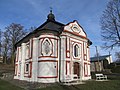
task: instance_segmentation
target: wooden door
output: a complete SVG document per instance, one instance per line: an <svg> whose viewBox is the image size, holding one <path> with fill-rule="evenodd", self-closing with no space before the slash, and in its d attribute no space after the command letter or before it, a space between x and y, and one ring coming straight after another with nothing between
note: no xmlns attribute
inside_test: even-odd
<svg viewBox="0 0 120 90"><path fill-rule="evenodd" d="M75 62L74 65L74 74L77 74L78 78L80 78L80 67L78 62Z"/></svg>

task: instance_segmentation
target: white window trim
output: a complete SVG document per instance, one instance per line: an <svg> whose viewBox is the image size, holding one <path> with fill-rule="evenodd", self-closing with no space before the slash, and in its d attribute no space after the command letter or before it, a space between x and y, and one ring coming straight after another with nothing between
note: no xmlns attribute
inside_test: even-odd
<svg viewBox="0 0 120 90"><path fill-rule="evenodd" d="M80 45L77 43L76 42L73 46L73 57L76 58L80 58ZM75 56L75 48L76 44L78 47L78 56Z"/></svg>

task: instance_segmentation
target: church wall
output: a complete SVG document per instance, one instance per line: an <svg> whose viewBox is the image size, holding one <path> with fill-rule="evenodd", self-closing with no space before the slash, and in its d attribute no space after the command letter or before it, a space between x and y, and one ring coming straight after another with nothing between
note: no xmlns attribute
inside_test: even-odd
<svg viewBox="0 0 120 90"><path fill-rule="evenodd" d="M59 44L58 37L50 34L51 35L45 34L47 35L41 35L40 37L36 38L30 39L30 41L26 43L24 43L21 45L22 51L22 55L20 56L22 56L21 60L23 61L18 60L19 49L17 49L16 60L15 70L15 74L14 78L17 79L31 81L48 83L48 81L51 82L56 82L60 79L58 79L59 73L58 71L59 67L58 68L59 64L58 60L59 58L59 50L58 52ZM46 50L40 48L45 48L43 44L46 40L50 42L50 48L49 46L50 50L48 51L44 51ZM19 71L19 65L21 62L21 70ZM20 75L18 77L18 71L19 73L20 71ZM29 68L27 71L27 67ZM52 73L48 73L49 72L50 72ZM52 72L51 71L52 69Z"/></svg>
<svg viewBox="0 0 120 90"><path fill-rule="evenodd" d="M35 61L33 60L36 60L36 54L37 56L36 50L36 46L37 44L35 42L36 38L30 38L28 42L24 43L25 44L24 47L25 49L23 51L23 55L21 56L25 58L22 60L23 65L22 63L21 67L22 65L21 70L23 73L24 71L23 75L19 75L21 76L20 80L33 81L33 77L35 73L34 70L36 69L33 69L37 67L34 67L34 63Z"/></svg>
<svg viewBox="0 0 120 90"><path fill-rule="evenodd" d="M59 62L58 63L59 55L59 50L58 52L59 44L58 37L53 35L54 34L43 34L45 35L41 35L38 39L39 40L38 43L38 71L37 80L40 82L48 83L49 82L57 82L58 80L58 70L59 66L58 68Z"/></svg>
<svg viewBox="0 0 120 90"><path fill-rule="evenodd" d="M50 83L59 82L59 78L61 82L64 82L69 74L72 77L68 77L72 80L74 79L73 77L76 72L75 73L74 67L75 69L74 64L77 63L79 64L80 71L79 72L80 79L85 80L87 80L91 78L90 71L90 61L89 47L87 44L88 39L87 39L86 35L82 29L78 24L77 26L80 30L81 31L76 31L73 29L72 31L73 25L74 26L76 26L77 22L75 22L74 25L71 24L73 23L68 24L72 27L67 26L60 36L58 37L51 33L42 33L39 37L35 37L31 38L28 42L20 44L22 45L18 47L17 46L16 57L15 70L15 74L14 78L17 79L29 81L34 82ZM77 53L75 53L75 47L79 49L78 50Z"/></svg>
<svg viewBox="0 0 120 90"><path fill-rule="evenodd" d="M66 75L64 76L69 75L74 75L74 66L73 68L74 62L78 62L80 66L81 70L80 71L80 79L85 80L91 79L90 70L90 61L89 46L86 44L88 43L88 39L87 39L85 34L82 33L85 33L81 30L79 35L79 33L74 31L73 29L72 31L72 27L76 24L73 25L71 22L69 25L64 28L65 29L63 33L60 35L66 37L66 48L64 47L66 50L66 55L65 53L66 57L65 56L66 64L65 63L66 70ZM73 47L77 44L80 48L79 54L81 54L77 57L74 56L73 53L74 55L74 51Z"/></svg>
<svg viewBox="0 0 120 90"><path fill-rule="evenodd" d="M85 52L83 47L84 47L83 43L88 41L83 39L80 38L80 39L77 37L73 35L74 36L70 35L67 35L65 32L62 37L63 38L64 38L62 43L63 45L62 52L62 56L60 57L64 57L65 62L64 60L63 62L63 59L61 59L62 63L61 61L62 66L61 66L63 71L61 72L62 74L61 76L63 77L61 81L62 81L64 82L67 75L69 76L70 75L74 75L73 68L73 63L75 62L79 62L81 65L81 72L80 70L81 75L82 76L80 76L82 80L84 80L91 79L90 72L90 64L89 60L90 62L89 57L89 47L87 51L85 48L86 52L86 56L85 54L86 57L84 57L84 52ZM80 47L80 51L81 49L80 53L80 57L76 58L73 56L73 51L74 53L73 48L74 44L75 44L77 43ZM66 44L66 47L63 46ZM71 80L73 79L71 76Z"/></svg>

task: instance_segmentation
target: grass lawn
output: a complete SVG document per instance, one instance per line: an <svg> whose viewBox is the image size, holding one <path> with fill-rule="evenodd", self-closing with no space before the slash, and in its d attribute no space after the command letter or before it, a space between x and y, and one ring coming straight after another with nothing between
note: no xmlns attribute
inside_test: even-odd
<svg viewBox="0 0 120 90"><path fill-rule="evenodd" d="M120 88L120 80L111 80L109 81L86 81L85 84L75 85L68 86L62 85L58 83L55 84L51 86L44 88L36 89L39 90L119 90ZM0 79L0 90L25 90L21 88L11 84L8 82Z"/></svg>
<svg viewBox="0 0 120 90"><path fill-rule="evenodd" d="M0 79L0 90L25 90L21 88L11 84L8 82Z"/></svg>
<svg viewBox="0 0 120 90"><path fill-rule="evenodd" d="M76 85L67 86L63 85L57 84L53 86L40 89L37 90L119 90L120 88L120 80L112 80L110 81L87 81L86 84Z"/></svg>

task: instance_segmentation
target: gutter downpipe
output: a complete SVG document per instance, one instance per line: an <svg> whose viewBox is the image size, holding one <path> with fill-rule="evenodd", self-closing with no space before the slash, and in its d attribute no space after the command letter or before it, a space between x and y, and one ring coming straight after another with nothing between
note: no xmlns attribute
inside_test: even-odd
<svg viewBox="0 0 120 90"><path fill-rule="evenodd" d="M59 35L59 81L61 84L61 78L60 80L61 72L61 39Z"/></svg>

